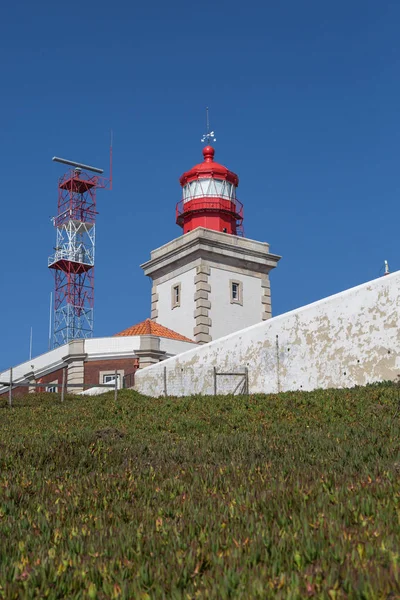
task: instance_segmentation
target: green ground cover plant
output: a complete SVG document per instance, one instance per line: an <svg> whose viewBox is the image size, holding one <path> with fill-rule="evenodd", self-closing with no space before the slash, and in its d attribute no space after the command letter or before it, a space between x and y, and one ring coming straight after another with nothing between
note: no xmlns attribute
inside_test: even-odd
<svg viewBox="0 0 400 600"><path fill-rule="evenodd" d="M14 408L8 408L6 399L0 399L0 598L136 599L321 598L400 598L400 466L398 388L390 383L361 388L233 397L148 398L127 390L121 391L116 402L112 393L95 398L68 397L62 405L54 394L32 394L15 400Z"/></svg>

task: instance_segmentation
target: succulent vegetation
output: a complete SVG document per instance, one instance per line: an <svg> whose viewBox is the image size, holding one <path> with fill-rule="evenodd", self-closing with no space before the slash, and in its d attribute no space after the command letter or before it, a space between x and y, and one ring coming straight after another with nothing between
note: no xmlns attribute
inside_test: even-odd
<svg viewBox="0 0 400 600"><path fill-rule="evenodd" d="M15 407L8 409L6 399L0 399L0 598L136 599L321 598L400 598L400 468L398 387L384 384L363 388L235 397L146 398L126 389L115 402L112 393L96 398L68 397L62 405L54 394L35 394L15 399Z"/></svg>

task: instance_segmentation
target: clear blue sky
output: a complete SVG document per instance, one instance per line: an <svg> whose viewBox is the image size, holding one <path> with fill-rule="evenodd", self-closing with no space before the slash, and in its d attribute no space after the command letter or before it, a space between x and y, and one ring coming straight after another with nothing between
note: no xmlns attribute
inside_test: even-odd
<svg viewBox="0 0 400 600"><path fill-rule="evenodd" d="M0 369L28 359L30 326L34 332L34 355L47 349L49 298L54 283L46 263L56 241L50 218L56 211L57 179L64 169L50 161L53 154L107 167L110 127L114 132L114 190L98 194L95 336L110 335L150 315L150 284L139 267L155 248L181 234L174 221L176 203L180 198L179 175L200 160L205 106L210 106L211 124L217 133L216 158L240 175L239 197L245 206L245 236L270 243L272 252L284 256L271 277L274 314L278 314L379 276L385 258L393 271L398 269L400 122L400 2L386 0L249 2L120 2L5 2L0 23L1 230Z"/></svg>

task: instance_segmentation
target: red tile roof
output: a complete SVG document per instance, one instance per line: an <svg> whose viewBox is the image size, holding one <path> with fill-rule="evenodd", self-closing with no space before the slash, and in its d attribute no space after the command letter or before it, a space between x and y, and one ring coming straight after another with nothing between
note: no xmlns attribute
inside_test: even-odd
<svg viewBox="0 0 400 600"><path fill-rule="evenodd" d="M155 322L150 319L146 319L146 320L128 328L114 335L116 336L128 336L153 335L166 338L182 341L194 343L192 340L172 330L165 327L160 324Z"/></svg>

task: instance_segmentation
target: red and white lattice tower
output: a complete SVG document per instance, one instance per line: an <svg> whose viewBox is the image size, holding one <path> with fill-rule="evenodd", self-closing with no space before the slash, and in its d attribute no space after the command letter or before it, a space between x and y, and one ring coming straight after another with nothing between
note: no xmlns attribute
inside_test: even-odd
<svg viewBox="0 0 400 600"><path fill-rule="evenodd" d="M92 337L94 318L94 280L95 246L96 194L98 188L112 188L111 155L110 150L110 179L102 176L103 170L76 162L54 157L53 160L73 167L58 180L58 213L52 220L56 231L56 242L55 251L48 261L48 267L54 271L55 281L54 308L53 347L57 347L75 339Z"/></svg>

